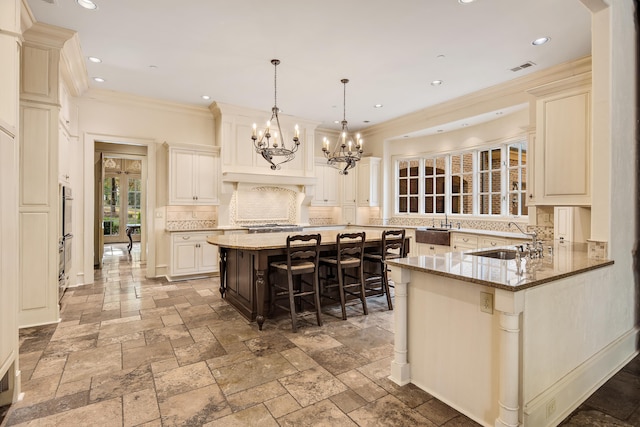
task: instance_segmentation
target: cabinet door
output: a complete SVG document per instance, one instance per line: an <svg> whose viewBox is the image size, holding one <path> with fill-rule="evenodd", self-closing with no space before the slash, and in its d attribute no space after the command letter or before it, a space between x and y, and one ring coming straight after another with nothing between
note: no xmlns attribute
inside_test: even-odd
<svg viewBox="0 0 640 427"><path fill-rule="evenodd" d="M207 240L203 238L199 244L198 257L198 262L199 272L205 273L215 272L219 272L218 246L210 244L205 241Z"/></svg>
<svg viewBox="0 0 640 427"><path fill-rule="evenodd" d="M171 150L170 155L171 166L170 177L170 204L193 204L195 201L196 192L194 184L194 170L195 166L193 152L184 150Z"/></svg>
<svg viewBox="0 0 640 427"><path fill-rule="evenodd" d="M173 254L172 261L172 271L171 273L173 276L187 274L193 274L198 272L197 257L197 243L195 242L189 241L188 236L182 236L185 238L185 242L174 242L172 250Z"/></svg>
<svg viewBox="0 0 640 427"><path fill-rule="evenodd" d="M461 234L454 233L451 237L452 244L453 246L453 250L458 251L474 250L478 248L478 237L473 235Z"/></svg>
<svg viewBox="0 0 640 427"><path fill-rule="evenodd" d="M341 175L340 178L342 181L342 204L355 204L357 200L357 167L349 171L349 175Z"/></svg>
<svg viewBox="0 0 640 427"><path fill-rule="evenodd" d="M195 191L196 203L201 204L214 204L218 203L218 183L216 162L216 158L213 154L205 153L196 153L194 163L196 164L194 182L195 180Z"/></svg>
<svg viewBox="0 0 640 427"><path fill-rule="evenodd" d="M317 179L315 195L312 204L316 206L339 206L338 198L339 194L338 183L339 174L337 170L327 165L324 160L317 160L315 164L316 168L316 173Z"/></svg>
<svg viewBox="0 0 640 427"><path fill-rule="evenodd" d="M379 206L379 194L380 190L379 186L380 170L380 159L371 157L362 159L357 167L359 168L358 173L358 183L357 187L358 197L358 205L374 207Z"/></svg>

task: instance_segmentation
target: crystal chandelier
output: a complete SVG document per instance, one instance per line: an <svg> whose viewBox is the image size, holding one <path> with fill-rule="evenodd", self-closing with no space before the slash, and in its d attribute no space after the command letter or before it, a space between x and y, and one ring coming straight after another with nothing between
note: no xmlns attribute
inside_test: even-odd
<svg viewBox="0 0 640 427"><path fill-rule="evenodd" d="M270 169L277 170L281 169L281 164L293 160L296 152L300 144L299 135L299 129L297 124L295 125L293 142L288 149L281 128L278 115L279 110L277 106L277 66L281 62L277 59L272 59L271 62L274 66L274 104L272 111L271 119L267 121L265 130L257 132L257 127L254 122L253 129L251 138L256 152L262 156L265 160L271 164ZM275 129L271 128L275 123Z"/></svg>
<svg viewBox="0 0 640 427"><path fill-rule="evenodd" d="M325 156L328 160L329 165L339 170L340 174L347 175L349 169L355 168L356 162L360 160L363 152L363 141L360 137L359 133L355 135L355 140L349 135L346 117L346 84L350 81L347 79L340 80L344 86L343 110L342 131L332 151L329 148L330 143L326 136L323 140L323 145L322 150Z"/></svg>

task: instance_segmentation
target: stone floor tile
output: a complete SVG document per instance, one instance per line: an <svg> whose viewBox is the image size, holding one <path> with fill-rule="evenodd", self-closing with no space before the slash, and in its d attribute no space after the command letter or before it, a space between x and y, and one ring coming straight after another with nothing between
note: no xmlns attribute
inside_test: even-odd
<svg viewBox="0 0 640 427"><path fill-rule="evenodd" d="M178 324L172 326L162 327L155 329L146 330L144 334L147 344L151 344L163 341L172 340L176 340L187 337L190 338L192 337L186 327L182 324Z"/></svg>
<svg viewBox="0 0 640 427"><path fill-rule="evenodd" d="M224 417L206 424L202 427L279 427L279 425L271 414L264 405L260 404Z"/></svg>
<svg viewBox="0 0 640 427"><path fill-rule="evenodd" d="M122 425L122 406L121 399L117 398L73 409L59 414L55 416L55 426L86 426L117 427Z"/></svg>
<svg viewBox="0 0 640 427"><path fill-rule="evenodd" d="M52 399L31 405L29 401L29 406L18 407L10 412L8 417L7 426L11 426L40 418L44 418L64 411L68 411L77 408L86 406L88 403L89 392L83 392ZM47 425L46 423L41 425Z"/></svg>
<svg viewBox="0 0 640 427"><path fill-rule="evenodd" d="M210 359L221 356L226 355L226 351L217 340L213 340L211 341L202 341L183 346L177 347L174 346L174 352L180 366L182 366Z"/></svg>
<svg viewBox="0 0 640 427"><path fill-rule="evenodd" d="M454 418L448 421L441 426L443 427L482 427L482 426L469 418L463 415L459 415ZM581 427L586 427L585 425ZM605 426L600 426L603 427Z"/></svg>
<svg viewBox="0 0 640 427"><path fill-rule="evenodd" d="M437 399L433 398L415 408L416 411L432 422L438 425L441 425L461 414L460 413Z"/></svg>
<svg viewBox="0 0 640 427"><path fill-rule="evenodd" d="M159 401L160 410L163 427L184 426L200 426L217 419L231 414L231 410L228 405L221 390L215 383L208 386L172 396L163 401Z"/></svg>
<svg viewBox="0 0 640 427"><path fill-rule="evenodd" d="M264 403L271 413L275 418L279 418L298 410L302 407L300 405L290 394L286 393L279 396L265 401Z"/></svg>
<svg viewBox="0 0 640 427"><path fill-rule="evenodd" d="M52 399L55 397L61 375L61 371L51 376L32 379L22 382L22 392L24 392L26 397L25 402L29 402L30 405Z"/></svg>
<svg viewBox="0 0 640 427"><path fill-rule="evenodd" d="M129 322L114 324L102 325L100 329L99 339L114 337L131 334L131 333L149 330L165 327L159 317L150 319L134 320Z"/></svg>
<svg viewBox="0 0 640 427"><path fill-rule="evenodd" d="M91 379L92 378L88 377L77 381L60 384L59 385L56 392L56 396L57 398L73 394L90 390L91 384Z"/></svg>
<svg viewBox="0 0 640 427"><path fill-rule="evenodd" d="M77 381L85 378L119 371L122 367L122 354L120 344L113 344L108 346L85 350L72 353L68 356L63 375L62 374L61 383Z"/></svg>
<svg viewBox="0 0 640 427"><path fill-rule="evenodd" d="M379 379L388 377L390 374L390 367L394 357L389 357L387 358L381 359L358 368L358 370L366 376L374 381Z"/></svg>
<svg viewBox="0 0 640 427"><path fill-rule="evenodd" d="M303 407L311 405L347 390L345 385L323 368L318 366L280 379L279 381L298 402Z"/></svg>
<svg viewBox="0 0 640 427"><path fill-rule="evenodd" d="M126 369L116 372L102 375L94 376L91 381L90 400L92 402L109 399L133 392L154 387L153 376L150 365L143 365L133 368Z"/></svg>
<svg viewBox="0 0 640 427"><path fill-rule="evenodd" d="M341 344L341 346L319 351L310 352L311 357L321 366L334 375L338 375L345 372L349 371L369 362L369 360L363 357L358 353L347 347Z"/></svg>
<svg viewBox="0 0 640 427"><path fill-rule="evenodd" d="M432 396L415 385L410 383L403 386L399 386L388 378L384 377L375 382L410 408L415 408L432 399Z"/></svg>
<svg viewBox="0 0 640 427"><path fill-rule="evenodd" d="M210 385L215 384L215 380L205 362L201 362L161 372L154 374L156 391L159 401L164 401L172 396Z"/></svg>
<svg viewBox="0 0 640 427"><path fill-rule="evenodd" d="M130 427L139 425L151 421L159 419L160 415L158 403L156 398L156 394L153 388L146 389L123 395L123 423L124 427Z"/></svg>
<svg viewBox="0 0 640 427"><path fill-rule="evenodd" d="M273 381L230 395L226 395L226 398L233 412L239 411L287 393L287 392L278 381Z"/></svg>
<svg viewBox="0 0 640 427"><path fill-rule="evenodd" d="M239 352L231 353L224 356L217 357L207 360L207 364L212 371L216 369L257 358L256 357L255 354L247 350Z"/></svg>
<svg viewBox="0 0 640 427"><path fill-rule="evenodd" d="M354 391L352 390L348 390L346 391L330 397L330 400L341 410L346 413L348 413L368 403L368 401L363 398Z"/></svg>
<svg viewBox="0 0 640 427"><path fill-rule="evenodd" d="M341 346L340 342L328 335L323 333L318 332L306 334L304 333L292 334L287 338L302 350L308 353L319 351Z"/></svg>
<svg viewBox="0 0 640 427"><path fill-rule="evenodd" d="M259 357L274 352L279 352L295 348L297 346L285 337L279 334L273 334L261 336L245 341L246 346L254 353Z"/></svg>
<svg viewBox="0 0 640 427"><path fill-rule="evenodd" d="M98 332L96 332L91 334L82 336L72 337L50 341L43 353L43 356L48 357L65 357L70 353L91 348L95 348L97 345Z"/></svg>
<svg viewBox="0 0 640 427"><path fill-rule="evenodd" d="M175 313L177 314L173 314L161 316L162 323L166 326L171 326L183 324L183 321L179 314Z"/></svg>
<svg viewBox="0 0 640 427"><path fill-rule="evenodd" d="M320 426L343 427L356 427L357 425L332 402L329 400L324 400L313 405L304 408L277 419L278 422L281 427L303 427Z"/></svg>
<svg viewBox="0 0 640 427"><path fill-rule="evenodd" d="M278 379L298 372L287 360L278 353L274 353L261 357L256 357L234 364L212 369L213 375L223 392L228 395Z"/></svg>
<svg viewBox="0 0 640 427"><path fill-rule="evenodd" d="M57 329L51 338L52 341L72 338L76 337L80 337L94 334L99 332L100 327L100 323L92 323L90 324L86 324L61 328Z"/></svg>
<svg viewBox="0 0 640 427"><path fill-rule="evenodd" d="M392 395L387 396L361 407L349 413L349 417L355 421L358 425L365 426L380 426L409 427L419 426L430 427L437 427L437 425L431 422L417 412L406 406Z"/></svg>
<svg viewBox="0 0 640 427"><path fill-rule="evenodd" d="M38 363L41 356L42 356L43 350L36 351L25 353L19 352L19 366L22 371L29 370L34 370Z"/></svg>
<svg viewBox="0 0 640 427"><path fill-rule="evenodd" d="M295 347L290 349L279 352L295 367L300 371L303 371L318 365L318 363L311 357L299 348Z"/></svg>
<svg viewBox="0 0 640 427"><path fill-rule="evenodd" d="M148 364L165 359L169 359L174 357L173 349L169 341L164 341L142 347L123 349L122 354L122 368L124 369Z"/></svg>
<svg viewBox="0 0 640 427"><path fill-rule="evenodd" d="M32 375L30 379L34 379L44 377L49 377L53 375L59 378L62 373L64 368L67 361L67 356L57 357L54 356L50 357L43 355L36 366Z"/></svg>
<svg viewBox="0 0 640 427"><path fill-rule="evenodd" d="M615 377L611 379L586 400L585 404L595 409L599 410L620 420L626 420L640 405L640 378L625 371L621 371Z"/></svg>

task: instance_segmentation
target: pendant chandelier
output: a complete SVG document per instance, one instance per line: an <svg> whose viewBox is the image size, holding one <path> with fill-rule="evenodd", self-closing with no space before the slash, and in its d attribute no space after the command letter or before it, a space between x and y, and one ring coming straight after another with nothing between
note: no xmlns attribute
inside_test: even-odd
<svg viewBox="0 0 640 427"><path fill-rule="evenodd" d="M322 150L325 156L328 160L329 165L339 170L341 175L347 175L349 169L356 167L356 162L360 160L363 152L362 148L363 142L359 133L353 139L349 134L346 117L346 84L350 81L347 79L342 79L343 87L343 110L342 131L332 150L330 150L330 141L325 137L323 140L323 145Z"/></svg>
<svg viewBox="0 0 640 427"><path fill-rule="evenodd" d="M288 147L285 141L284 135L282 132L278 116L279 110L277 106L277 66L281 62L277 59L272 59L271 62L274 66L274 104L271 117L269 121L267 121L265 130L257 132L257 125L253 123L253 129L251 138L256 152L262 156L267 162L271 164L270 169L277 170L281 169L281 164L293 160L296 152L300 144L299 135L299 129L296 123L292 142Z"/></svg>

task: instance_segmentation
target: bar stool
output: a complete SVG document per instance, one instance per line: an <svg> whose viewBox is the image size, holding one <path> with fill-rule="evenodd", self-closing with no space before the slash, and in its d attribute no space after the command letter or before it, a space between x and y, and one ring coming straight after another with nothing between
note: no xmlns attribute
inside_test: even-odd
<svg viewBox="0 0 640 427"><path fill-rule="evenodd" d="M406 257L405 242L405 229L397 229L395 230L383 230L381 242L377 252L365 254L364 258L368 267L366 274L366 289L369 296L376 295L386 294L389 310L393 310L393 306L390 293L390 287L394 287L389 283L388 276L388 268L384 260Z"/></svg>
<svg viewBox="0 0 640 427"><path fill-rule="evenodd" d="M335 256L323 257L320 258L320 264L328 269L329 273L321 282L321 296L334 299L329 292L333 289L337 288L339 294L342 312L342 319L346 321L346 305L347 295L357 297L361 300L364 314L368 314L365 291L365 286L363 266L364 246L366 235L364 231L357 233L346 233L338 234L336 241L337 248ZM355 274L350 274L349 270L355 270ZM337 282L331 280L337 277Z"/></svg>
<svg viewBox="0 0 640 427"><path fill-rule="evenodd" d="M308 235L293 235L287 236L286 249L287 261L274 262L270 264L274 273L270 281L271 297L271 312L276 306L290 312L293 332L297 332L297 319L296 304L301 312L302 304L306 297L314 296L311 303L315 306L318 326L322 326L318 270L321 238L320 234L312 234ZM286 276L286 283L280 283L275 279L279 276ZM279 304L278 300L288 299L288 305ZM304 275L312 276L311 280L305 279Z"/></svg>

